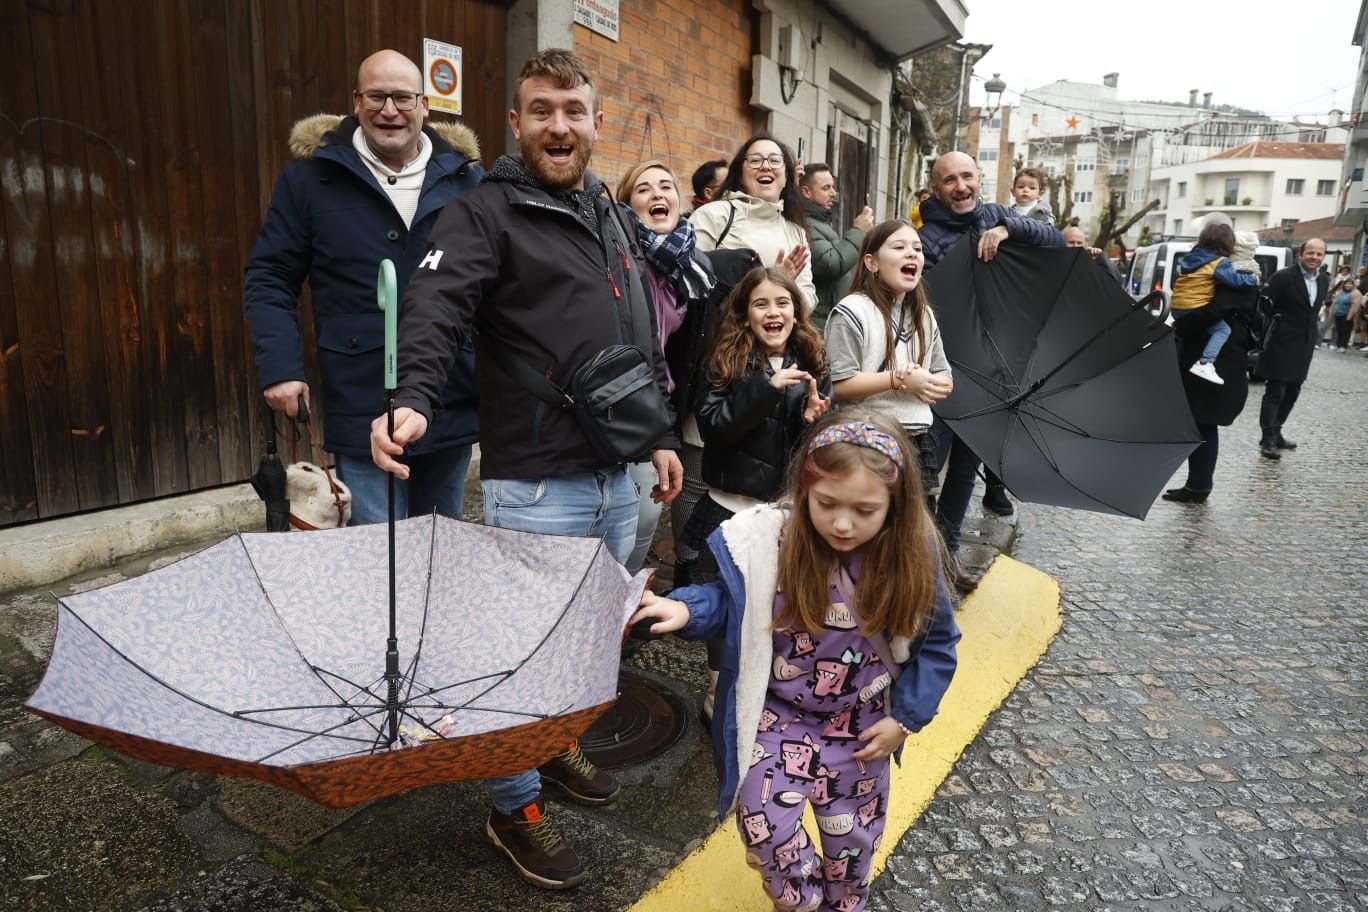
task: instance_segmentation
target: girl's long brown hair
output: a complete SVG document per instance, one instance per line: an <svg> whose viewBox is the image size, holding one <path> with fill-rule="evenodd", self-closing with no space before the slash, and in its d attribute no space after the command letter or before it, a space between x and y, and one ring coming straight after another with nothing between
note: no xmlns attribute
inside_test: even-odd
<svg viewBox="0 0 1368 912"><path fill-rule="evenodd" d="M866 256L875 256L892 235L903 226L916 230L909 221L902 219L891 219L874 227L867 236L855 269L855 273L848 294L862 293L872 300L884 319L887 348L884 369L892 369L895 365L894 358L897 342L893 321L893 309L898 302L894 293L864 261ZM912 321L920 346L916 362L924 366L931 342L925 324L929 301L923 280L910 294L912 306Z"/></svg>
<svg viewBox="0 0 1368 912"><path fill-rule="evenodd" d="M785 596L785 609L773 622L777 629L792 627L820 633L829 606L832 574L840 557L813 527L808 507L810 486L824 478L842 478L860 466L869 469L890 488L890 506L883 528L863 548L856 588L857 609L865 632L914 638L928 628L943 575L943 547L927 508L920 478L919 455L897 423L869 409L847 407L816 422L800 447L792 472L788 494L792 511L780 547L778 573L779 589ZM830 444L807 455L808 440L831 424L866 421L893 438L901 449L906 470L899 470L891 460L876 450L848 443Z"/></svg>
<svg viewBox="0 0 1368 912"><path fill-rule="evenodd" d="M738 282L720 306L720 314L712 348L707 363L708 375L715 387L721 389L746 377L763 365L763 352L759 341L749 327L748 312L752 294L761 282L767 280L784 288L793 302L794 324L788 344L796 348L799 360L804 369L818 376L827 374L827 366L821 334L808 318L806 300L801 290L787 273L773 267L754 267Z"/></svg>

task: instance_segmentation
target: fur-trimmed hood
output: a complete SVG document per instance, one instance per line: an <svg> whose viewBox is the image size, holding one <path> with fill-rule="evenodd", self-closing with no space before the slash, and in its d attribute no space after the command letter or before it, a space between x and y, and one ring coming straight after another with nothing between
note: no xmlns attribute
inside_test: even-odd
<svg viewBox="0 0 1368 912"><path fill-rule="evenodd" d="M341 125L345 118L338 115L320 113L298 120L290 130L289 149L294 158L309 158L320 148L329 144L329 135ZM463 124L448 120L438 121L428 120L424 125L424 132L447 143L454 151L473 161L480 161L479 141L473 130Z"/></svg>

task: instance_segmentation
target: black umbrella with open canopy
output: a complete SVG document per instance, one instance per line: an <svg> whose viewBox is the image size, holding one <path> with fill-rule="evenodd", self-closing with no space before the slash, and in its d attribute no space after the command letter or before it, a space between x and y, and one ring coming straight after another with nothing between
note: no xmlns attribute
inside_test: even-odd
<svg viewBox="0 0 1368 912"><path fill-rule="evenodd" d="M1032 247L1010 243L999 246L996 257L986 264L975 256L978 238L969 234L928 275L929 290L954 378L954 391L935 411L1020 500L1143 518L1163 486L1200 440L1183 392L1171 330L1146 310L1147 300L1132 301L1082 249Z"/></svg>

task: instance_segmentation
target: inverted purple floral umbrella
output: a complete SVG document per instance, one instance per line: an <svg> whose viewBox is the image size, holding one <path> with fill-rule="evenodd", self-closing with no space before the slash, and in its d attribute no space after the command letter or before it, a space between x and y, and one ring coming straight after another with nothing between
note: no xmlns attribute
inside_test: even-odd
<svg viewBox="0 0 1368 912"><path fill-rule="evenodd" d="M612 704L616 694L622 632L647 583L647 573L632 579L599 540L536 534L465 523L434 515L394 523L394 617L400 669L396 702L384 670L390 580L384 524L298 534L243 533L145 576L59 600L57 637L46 674L26 708L77 733L129 755L168 765L267 781L333 807L344 807L432 783L501 776L534 768L562 750Z"/></svg>

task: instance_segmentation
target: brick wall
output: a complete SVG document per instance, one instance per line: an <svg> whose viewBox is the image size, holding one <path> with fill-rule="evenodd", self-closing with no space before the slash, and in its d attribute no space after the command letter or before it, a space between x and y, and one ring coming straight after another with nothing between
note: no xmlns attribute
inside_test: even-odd
<svg viewBox="0 0 1368 912"><path fill-rule="evenodd" d="M687 190L693 170L706 159L729 158L753 129L753 112L748 103L751 89L752 7L750 0L635 0L621 5L618 43L575 24L573 45L592 70L605 112L604 127L595 146L591 168L613 189L630 165L653 157L664 161L677 173L685 206L691 193Z"/></svg>

